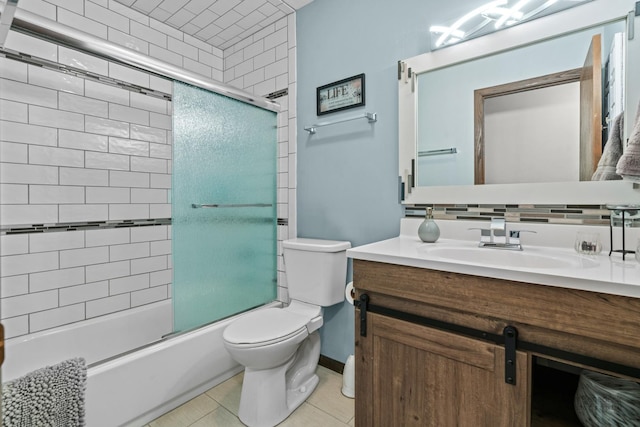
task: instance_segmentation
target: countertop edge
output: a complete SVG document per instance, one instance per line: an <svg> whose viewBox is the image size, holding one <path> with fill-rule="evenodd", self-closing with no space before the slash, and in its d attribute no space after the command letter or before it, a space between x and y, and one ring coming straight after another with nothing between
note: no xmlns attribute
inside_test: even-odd
<svg viewBox="0 0 640 427"><path fill-rule="evenodd" d="M552 269L517 269L488 265L482 265L406 255L392 252L385 246L396 244L411 245L414 240L402 236L352 248L347 250L347 257L354 259L377 262L470 275L529 283L629 297L640 298L640 276L637 276L639 283L630 283L626 281L587 277L590 269L584 269L586 273L576 269L576 275L568 275L565 269L556 272ZM619 269L621 273L624 268L633 267L635 279L636 263L634 259L626 261L624 266L614 265L609 259L610 269ZM604 261L606 255L600 255ZM608 267L603 265L602 269Z"/></svg>

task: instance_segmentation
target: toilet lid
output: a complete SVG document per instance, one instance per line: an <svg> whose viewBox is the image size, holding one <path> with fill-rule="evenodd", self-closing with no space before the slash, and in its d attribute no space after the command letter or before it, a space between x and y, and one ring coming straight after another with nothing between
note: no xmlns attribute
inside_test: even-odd
<svg viewBox="0 0 640 427"><path fill-rule="evenodd" d="M223 337L227 342L235 344L253 344L262 343L270 341L278 341L294 334L298 333L305 328L310 319L282 309L274 308L269 308L242 316L233 322L224 330Z"/></svg>

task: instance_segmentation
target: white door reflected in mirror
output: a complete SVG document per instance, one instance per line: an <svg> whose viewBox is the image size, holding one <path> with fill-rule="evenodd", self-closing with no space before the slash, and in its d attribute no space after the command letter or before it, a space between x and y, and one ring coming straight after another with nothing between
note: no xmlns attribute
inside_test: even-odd
<svg viewBox="0 0 640 427"><path fill-rule="evenodd" d="M484 164L485 168L484 184L579 181L580 88L578 83L571 83L541 89L489 98L484 102Z"/></svg>

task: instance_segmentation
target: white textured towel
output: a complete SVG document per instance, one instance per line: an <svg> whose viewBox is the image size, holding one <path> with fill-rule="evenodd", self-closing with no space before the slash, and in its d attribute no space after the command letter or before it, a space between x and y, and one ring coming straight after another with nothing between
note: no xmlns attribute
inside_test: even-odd
<svg viewBox="0 0 640 427"><path fill-rule="evenodd" d="M85 425L85 404L84 400L86 379L85 359L76 358L37 370L12 381L3 384L2 397L2 427L33 427L37 426L58 427L80 427Z"/></svg>
<svg viewBox="0 0 640 427"><path fill-rule="evenodd" d="M593 181L616 180L620 180L623 178L620 175L616 174L616 166L623 153L623 145L622 138L624 131L624 113L620 113L612 122L613 127L597 166L597 168L591 179Z"/></svg>
<svg viewBox="0 0 640 427"><path fill-rule="evenodd" d="M618 163L616 169L616 173L620 175L625 179L636 181L640 181L640 105L639 105L633 128L626 147L623 154Z"/></svg>

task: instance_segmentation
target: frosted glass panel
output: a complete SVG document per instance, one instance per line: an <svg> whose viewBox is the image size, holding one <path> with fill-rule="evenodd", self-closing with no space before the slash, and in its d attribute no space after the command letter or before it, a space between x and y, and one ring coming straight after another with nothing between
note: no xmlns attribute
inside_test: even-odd
<svg viewBox="0 0 640 427"><path fill-rule="evenodd" d="M276 113L175 81L173 101L173 180L172 201L174 330L181 331L199 326L274 300L276 296L276 154L277 150Z"/></svg>

